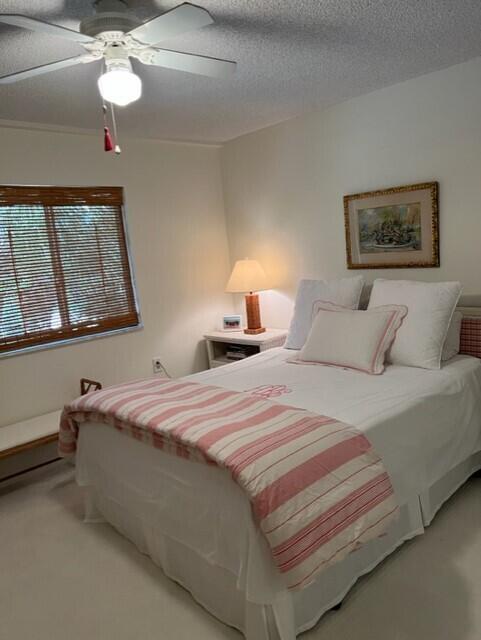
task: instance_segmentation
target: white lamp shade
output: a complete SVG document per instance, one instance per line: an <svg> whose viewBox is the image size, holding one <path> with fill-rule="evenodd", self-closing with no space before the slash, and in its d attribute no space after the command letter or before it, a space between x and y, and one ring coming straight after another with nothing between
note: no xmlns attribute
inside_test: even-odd
<svg viewBox="0 0 481 640"><path fill-rule="evenodd" d="M270 289L265 272L257 260L243 259L236 262L226 287L226 292L233 293L244 293Z"/></svg>
<svg viewBox="0 0 481 640"><path fill-rule="evenodd" d="M101 76L98 81L99 90L103 99L116 105L121 106L125 106L139 99L141 95L142 87L141 81L139 77L127 68L115 68L108 71Z"/></svg>

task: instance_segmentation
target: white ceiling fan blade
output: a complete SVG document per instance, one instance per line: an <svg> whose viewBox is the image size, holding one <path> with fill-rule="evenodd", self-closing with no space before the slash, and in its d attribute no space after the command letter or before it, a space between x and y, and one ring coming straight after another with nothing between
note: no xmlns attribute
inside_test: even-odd
<svg viewBox="0 0 481 640"><path fill-rule="evenodd" d="M0 22L2 23L11 25L50 35L69 39L81 43L87 43L95 41L91 37L70 29L18 14L0 14Z"/></svg>
<svg viewBox="0 0 481 640"><path fill-rule="evenodd" d="M165 39L212 24L214 22L211 16L205 9L189 3L185 3L135 28L129 32L130 36L145 44L153 45Z"/></svg>
<svg viewBox="0 0 481 640"><path fill-rule="evenodd" d="M150 64L199 75L214 77L226 77L232 74L236 68L236 63L231 61L162 49L153 49L153 55L151 59Z"/></svg>
<svg viewBox="0 0 481 640"><path fill-rule="evenodd" d="M26 79L47 73L83 63L94 61L93 57L86 55L81 55L42 65L4 76L0 78L0 84L7 84Z"/></svg>

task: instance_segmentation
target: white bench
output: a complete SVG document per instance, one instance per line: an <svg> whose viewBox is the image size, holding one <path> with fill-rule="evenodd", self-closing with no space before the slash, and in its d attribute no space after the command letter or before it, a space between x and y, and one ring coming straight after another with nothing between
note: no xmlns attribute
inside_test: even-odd
<svg viewBox="0 0 481 640"><path fill-rule="evenodd" d="M27 451L46 444L54 442L58 439L58 433L61 410L56 411L3 427L0 427L0 459L9 457L22 452Z"/></svg>

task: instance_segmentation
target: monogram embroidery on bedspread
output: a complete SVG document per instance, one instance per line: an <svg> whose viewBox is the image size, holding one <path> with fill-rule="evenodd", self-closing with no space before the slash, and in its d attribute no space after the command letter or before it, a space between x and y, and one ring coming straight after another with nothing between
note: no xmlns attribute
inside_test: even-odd
<svg viewBox="0 0 481 640"><path fill-rule="evenodd" d="M384 533L398 511L390 479L380 458L360 431L335 419L271 401L259 396L192 382L163 379L148 379L112 387L80 397L65 408L60 422L59 451L63 457L75 453L79 424L87 421L105 423L143 442L169 453L193 460L215 464L228 470L251 502L253 514L268 543L274 561L290 589L299 589L309 584L320 570L340 560L360 545Z"/></svg>
<svg viewBox="0 0 481 640"><path fill-rule="evenodd" d="M285 385L276 384L278 385L262 385L246 390L246 393L250 393L252 395L265 398L273 398L278 397L282 395L287 394L293 391Z"/></svg>

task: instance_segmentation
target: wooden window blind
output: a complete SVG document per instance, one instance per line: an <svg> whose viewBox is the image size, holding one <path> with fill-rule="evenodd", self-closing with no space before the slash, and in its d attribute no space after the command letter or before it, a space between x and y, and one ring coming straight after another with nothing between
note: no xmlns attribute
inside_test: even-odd
<svg viewBox="0 0 481 640"><path fill-rule="evenodd" d="M123 217L123 190L119 187L42 187L0 186L0 354L22 349L125 328L138 326L139 321L129 261Z"/></svg>

